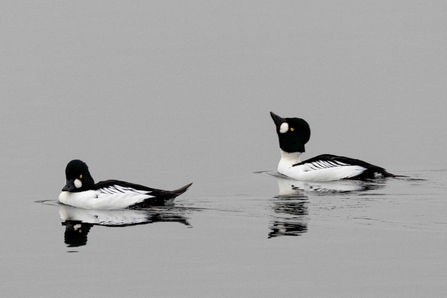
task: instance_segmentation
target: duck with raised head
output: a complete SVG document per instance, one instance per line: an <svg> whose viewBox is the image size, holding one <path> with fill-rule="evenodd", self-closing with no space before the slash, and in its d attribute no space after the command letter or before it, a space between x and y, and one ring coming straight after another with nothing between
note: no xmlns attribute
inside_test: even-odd
<svg viewBox="0 0 447 298"><path fill-rule="evenodd" d="M269 112L275 124L280 146L281 158L278 167L278 172L293 179L304 181L333 181L347 179L365 180L377 178L397 177L388 172L382 167L376 166L361 160L347 157L328 154L319 155L307 160L301 161L301 156L305 151L305 144L309 141L311 133L310 126L304 119L298 118L283 118L272 112Z"/></svg>

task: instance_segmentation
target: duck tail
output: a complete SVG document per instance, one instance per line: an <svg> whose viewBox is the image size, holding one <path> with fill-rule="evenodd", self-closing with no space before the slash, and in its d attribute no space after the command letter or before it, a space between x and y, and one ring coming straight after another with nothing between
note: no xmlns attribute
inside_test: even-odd
<svg viewBox="0 0 447 298"><path fill-rule="evenodd" d="M171 191L170 192L173 198L174 198L182 194L187 191L187 189L194 183L190 183L178 189Z"/></svg>
<svg viewBox="0 0 447 298"><path fill-rule="evenodd" d="M380 171L380 173L383 177L388 178L394 178L397 176L389 172L387 172L387 171L383 169L383 171Z"/></svg>
<svg viewBox="0 0 447 298"><path fill-rule="evenodd" d="M386 171L386 170L384 170L378 173L381 175L382 175L383 178L392 178L403 179L410 178L409 176L401 175L392 174L392 173Z"/></svg>

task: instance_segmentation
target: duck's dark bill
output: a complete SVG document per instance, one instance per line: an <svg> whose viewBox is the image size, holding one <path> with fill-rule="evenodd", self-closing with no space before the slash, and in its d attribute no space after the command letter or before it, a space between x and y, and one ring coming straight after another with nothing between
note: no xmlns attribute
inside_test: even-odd
<svg viewBox="0 0 447 298"><path fill-rule="evenodd" d="M70 180L68 180L66 184L63 188L62 191L67 191L69 192L75 190L74 180L72 179Z"/></svg>
<svg viewBox="0 0 447 298"><path fill-rule="evenodd" d="M281 126L282 122L283 123L287 121L283 118L279 116L272 112L270 112L272 118L274 122L277 127Z"/></svg>

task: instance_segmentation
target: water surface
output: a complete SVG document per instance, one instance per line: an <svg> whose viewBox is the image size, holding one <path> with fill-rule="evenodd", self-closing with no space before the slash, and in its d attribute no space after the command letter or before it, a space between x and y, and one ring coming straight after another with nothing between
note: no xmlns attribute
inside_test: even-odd
<svg viewBox="0 0 447 298"><path fill-rule="evenodd" d="M16 208L15 221L9 221L3 232L9 239L3 242L3 274L2 293L19 297L33 294L55 297L63 293L68 297L97 295L114 297L129 294L140 296L149 293L166 297L191 297L201 295L220 297L239 295L254 297L296 295L342 297L348 296L371 297L379 296L412 297L417 293L440 298L445 291L447 221L445 217L447 189L444 182L447 171L412 171L412 177L419 177L425 180L394 179L369 183L353 182L313 184L295 182L270 175L271 172L249 173L224 181L233 191L226 195L185 194L178 198L175 206L151 209L146 211L99 211L83 210L59 205L54 201L32 202ZM213 185L208 185L211 194Z"/></svg>

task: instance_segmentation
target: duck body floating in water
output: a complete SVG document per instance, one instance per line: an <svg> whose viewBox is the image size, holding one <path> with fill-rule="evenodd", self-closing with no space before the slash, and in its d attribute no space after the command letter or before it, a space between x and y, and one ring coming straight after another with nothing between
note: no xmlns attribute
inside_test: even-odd
<svg viewBox="0 0 447 298"><path fill-rule="evenodd" d="M68 163L65 171L66 175L66 184L63 188L58 199L60 203L71 206L86 209L99 209L106 210L129 209L136 209L167 205L172 204L175 198L183 193L190 187L192 183L186 185L176 190L171 191L152 188L141 185L118 180L108 180L95 183L89 171L87 164L80 160L73 160Z"/></svg>
<svg viewBox="0 0 447 298"><path fill-rule="evenodd" d="M280 146L281 158L278 167L278 172L283 175L301 181L334 181L346 179L366 180L370 179L381 178L396 177L396 175L389 173L383 167L376 166L361 160L347 157L328 154L319 155L302 162L300 158L305 151L305 144L309 141L311 132L309 125L304 119L298 118L283 118L270 111L270 114L275 124Z"/></svg>

